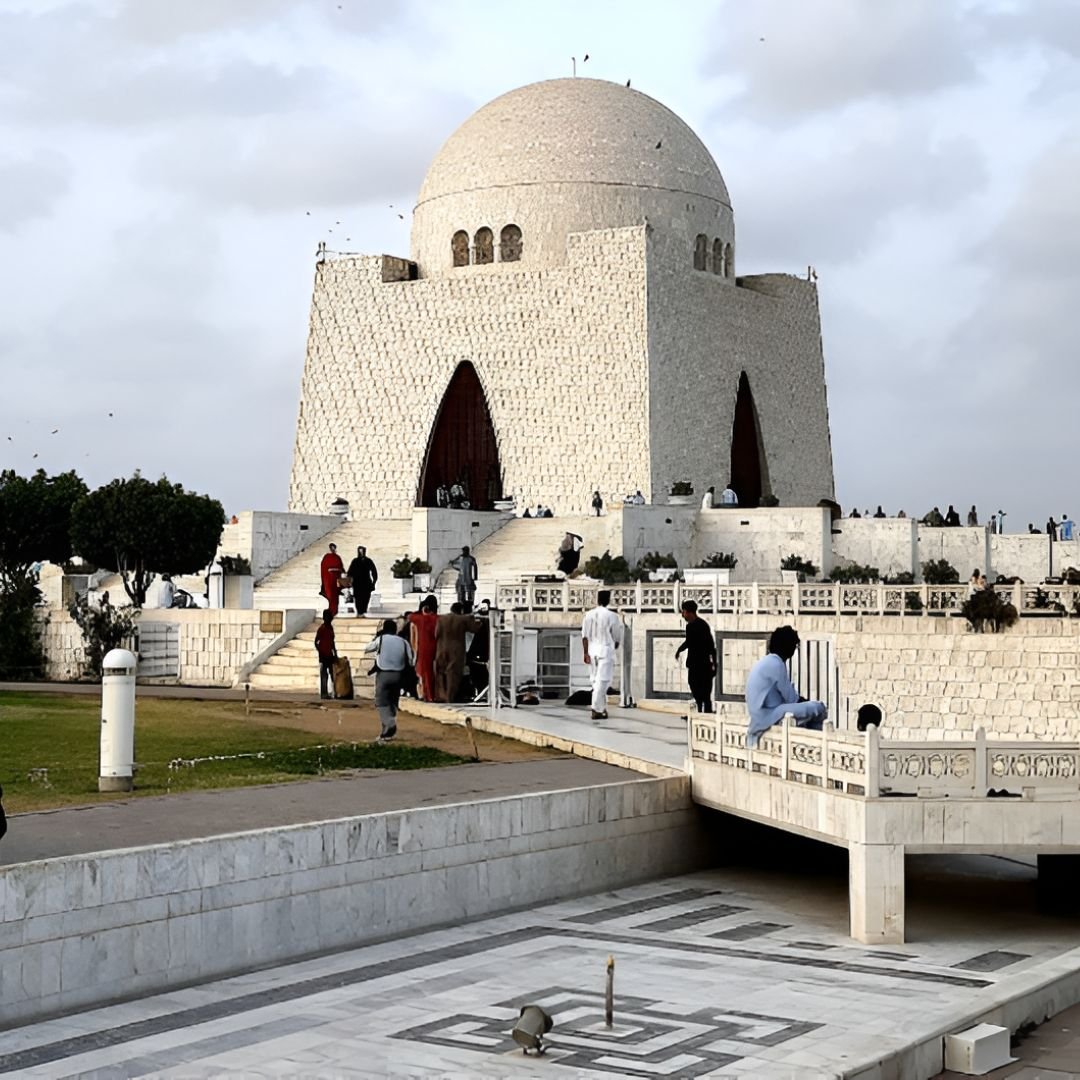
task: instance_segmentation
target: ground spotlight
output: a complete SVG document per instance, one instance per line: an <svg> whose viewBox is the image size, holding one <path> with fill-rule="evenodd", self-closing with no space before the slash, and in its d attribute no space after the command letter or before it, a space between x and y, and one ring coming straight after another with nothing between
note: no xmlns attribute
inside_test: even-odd
<svg viewBox="0 0 1080 1080"><path fill-rule="evenodd" d="M519 1018L512 1031L512 1038L521 1046L526 1055L531 1048L539 1054L544 1054L543 1035L550 1031L553 1025L553 1021L550 1015L541 1007L537 1005L526 1005L521 1008Z"/></svg>

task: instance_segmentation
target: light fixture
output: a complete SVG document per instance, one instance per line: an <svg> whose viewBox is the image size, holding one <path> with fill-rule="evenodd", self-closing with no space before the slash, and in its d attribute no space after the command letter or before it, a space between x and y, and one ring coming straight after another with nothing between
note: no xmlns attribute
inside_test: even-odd
<svg viewBox="0 0 1080 1080"><path fill-rule="evenodd" d="M540 1054L544 1054L543 1035L552 1029L553 1021L550 1015L539 1005L526 1005L521 1007L519 1018L512 1031L512 1038L522 1047L525 1054L531 1049Z"/></svg>

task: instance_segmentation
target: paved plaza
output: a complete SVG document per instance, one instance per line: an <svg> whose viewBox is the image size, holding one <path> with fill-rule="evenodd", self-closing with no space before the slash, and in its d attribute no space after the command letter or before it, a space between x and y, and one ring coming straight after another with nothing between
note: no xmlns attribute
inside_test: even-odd
<svg viewBox="0 0 1080 1080"><path fill-rule="evenodd" d="M578 1077L831 1076L865 1067L961 1023L1001 998L1076 967L1080 935L1070 925L1036 915L1023 901L1033 871L1001 860L985 860L975 876L914 859L917 940L898 949L868 949L848 940L842 876L826 866L794 873L734 867L660 881L339 953L0 1033L0 1072L30 1077L337 1077ZM525 1058L508 1036L519 1007L528 1001L543 1004L555 1019L546 1059ZM606 1029L603 1019L604 972L608 954L616 959L615 1027Z"/></svg>

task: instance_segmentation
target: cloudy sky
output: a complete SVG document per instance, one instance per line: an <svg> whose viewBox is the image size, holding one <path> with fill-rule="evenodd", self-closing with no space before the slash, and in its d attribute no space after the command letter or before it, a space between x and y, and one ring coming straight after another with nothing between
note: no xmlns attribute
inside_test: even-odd
<svg viewBox="0 0 1080 1080"><path fill-rule="evenodd" d="M428 162L453 128L487 100L522 83L570 74L570 56L591 57L580 73L632 83L682 115L711 149L733 194L741 273L818 269L838 496L844 505L924 513L932 504L1007 510L1009 531L1080 509L1077 442L1080 401L1076 306L1080 300L1080 5L1073 0L722 0L711 2L408 0L0 0L0 467L76 469L94 485L139 468L222 498L227 510L285 508L315 246L407 255L409 226L389 207L411 207Z"/></svg>

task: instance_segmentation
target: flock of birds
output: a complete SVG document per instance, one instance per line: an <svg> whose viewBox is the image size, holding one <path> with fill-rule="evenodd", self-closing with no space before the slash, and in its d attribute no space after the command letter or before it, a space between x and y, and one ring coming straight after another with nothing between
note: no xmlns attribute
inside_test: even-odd
<svg viewBox="0 0 1080 1080"><path fill-rule="evenodd" d="M49 435L53 436L59 434L61 429L58 427L51 429ZM10 443L16 443L17 441L13 435L8 434L5 439ZM40 455L40 451L34 451L31 456L31 460L38 459ZM110 411L107 414L108 418L114 418L114 412ZM32 422L28 419L23 422L28 425ZM83 457L90 457L89 451Z"/></svg>

